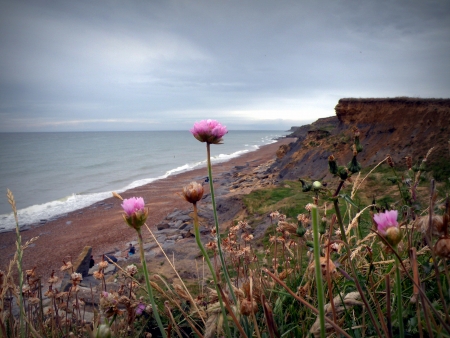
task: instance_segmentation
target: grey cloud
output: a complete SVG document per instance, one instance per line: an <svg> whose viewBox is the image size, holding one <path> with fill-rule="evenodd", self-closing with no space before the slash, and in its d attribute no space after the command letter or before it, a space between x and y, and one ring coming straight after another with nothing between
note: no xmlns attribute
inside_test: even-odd
<svg viewBox="0 0 450 338"><path fill-rule="evenodd" d="M185 127L185 122L210 117L257 128L272 124L263 122L282 116L286 123L298 124L313 115L317 118L332 115L334 106L340 97L391 96L415 95L425 97L448 97L450 82L450 4L442 1L380 1L374 2L350 1L226 1L221 2L199 1L135 1L71 2L29 1L0 1L0 131L12 130L99 129L117 128L117 120L129 119L124 128L172 129ZM254 121L255 116L260 116L261 123ZM153 122L134 123L138 119Z"/></svg>

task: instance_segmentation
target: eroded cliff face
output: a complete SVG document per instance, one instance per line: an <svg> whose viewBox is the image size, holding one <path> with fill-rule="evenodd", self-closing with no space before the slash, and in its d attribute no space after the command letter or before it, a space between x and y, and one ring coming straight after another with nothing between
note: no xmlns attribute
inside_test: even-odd
<svg viewBox="0 0 450 338"><path fill-rule="evenodd" d="M357 127L361 133L361 142L364 149L358 156L359 162L364 166L376 164L390 154L397 163L404 163L405 156L412 156L415 162L424 156L431 147L436 147L428 162L441 163L446 161L450 164L449 148L450 132L450 99L426 99L404 98L369 99L348 99L340 99L335 108L336 116L319 120L312 124L298 128L292 135L298 137L297 141L290 144L289 149L282 158L278 159L272 167L273 170L278 170L280 179L297 179L301 177L309 177L313 179L322 179L328 176L328 156L334 154L340 164L345 164L351 159L352 129Z"/></svg>

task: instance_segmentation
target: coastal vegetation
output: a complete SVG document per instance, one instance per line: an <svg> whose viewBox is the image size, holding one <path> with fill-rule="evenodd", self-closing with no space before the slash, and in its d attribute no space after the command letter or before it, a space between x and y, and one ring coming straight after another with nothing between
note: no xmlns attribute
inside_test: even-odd
<svg viewBox="0 0 450 338"><path fill-rule="evenodd" d="M122 199L124 222L139 234L140 264L122 266L103 258L94 276L101 281L101 287L81 296L80 283L82 276L74 270L72 262L64 262L61 271L68 271L72 283L68 291L56 289L57 277L54 273L47 282L38 278L38 272L22 265L22 254L33 241L22 243L17 219L17 251L9 266L0 273L0 334L5 337L256 337L450 337L450 207L447 163L428 163L434 148L429 149L417 162L408 155L400 164L388 154L377 163L362 168L358 157L363 149L359 130L355 128L345 144L352 159L348 162L332 155L328 156L329 171L333 176L328 182L301 177L256 190L243 197L246 212L223 232L217 218L210 158L210 147L223 141L227 129L215 120L197 122L191 131L196 139L206 144L207 151L209 184L214 214L213 241L205 243L200 232L197 206L202 203L203 186L196 182L180 188L180 193L192 206L195 237L203 270L210 270L197 279L180 278L174 261L166 255L167 261L179 278L173 281L152 272L150 261L146 262L141 237L142 232L152 232L146 221L149 212L141 198ZM110 264L117 265L117 289L110 290L105 280L105 270ZM264 221L269 223L264 235L257 240L253 234ZM15 213L13 193L8 193L8 198ZM91 319L84 316L88 309L95 314ZM12 278L17 270L19 278Z"/></svg>

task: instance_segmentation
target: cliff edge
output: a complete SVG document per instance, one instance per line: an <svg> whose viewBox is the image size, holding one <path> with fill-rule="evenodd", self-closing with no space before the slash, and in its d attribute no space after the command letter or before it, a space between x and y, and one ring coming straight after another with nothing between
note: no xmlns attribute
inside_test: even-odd
<svg viewBox="0 0 450 338"><path fill-rule="evenodd" d="M435 147L429 161L435 178L439 180L445 178L444 172L449 171L446 167L450 165L449 147L450 133L450 99L427 99L401 97L397 98L369 98L365 99L347 98L340 99L335 108L336 116L320 119L311 124L297 128L290 136L298 137L296 141L285 147L283 153L272 166L271 170L279 172L279 178L295 180L301 177L308 177L312 179L325 179L328 175L328 156L334 154L340 164L348 163L352 156L351 148L353 137L352 128L360 129L361 136L361 142L364 148L358 159L363 166L373 165L384 159L387 154L391 155L396 163L403 164L405 156L412 156L415 163L424 157L430 148Z"/></svg>

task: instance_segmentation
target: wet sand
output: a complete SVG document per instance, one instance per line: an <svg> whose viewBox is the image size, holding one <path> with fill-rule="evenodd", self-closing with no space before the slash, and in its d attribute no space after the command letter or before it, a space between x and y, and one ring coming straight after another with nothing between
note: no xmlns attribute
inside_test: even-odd
<svg viewBox="0 0 450 338"><path fill-rule="evenodd" d="M129 242L137 239L136 232L127 226L122 218L121 201L112 197L89 207L75 211L43 225L33 226L28 230L22 232L22 244L34 237L39 236L36 242L24 251L23 264L23 269L30 269L37 266L38 274L46 279L54 268L58 272L63 260L76 259L84 246L92 246L94 257L97 261L101 254L121 250L126 250ZM183 186L194 180L204 179L208 175L206 167L204 167L171 176L165 179L159 180L146 185L129 190L121 194L123 198L135 197L143 197L149 210L148 225L153 226L161 221L176 208L182 210L188 210L192 206L179 196ZM226 162L213 165L213 176L228 172L235 166L243 166L252 161L252 166L262 164L274 159L279 145L291 143L294 139L283 139L275 143L264 146L257 150L232 159ZM9 262L14 256L16 239L15 232L0 233L0 270L6 270ZM147 232L143 232L144 240L150 236Z"/></svg>

